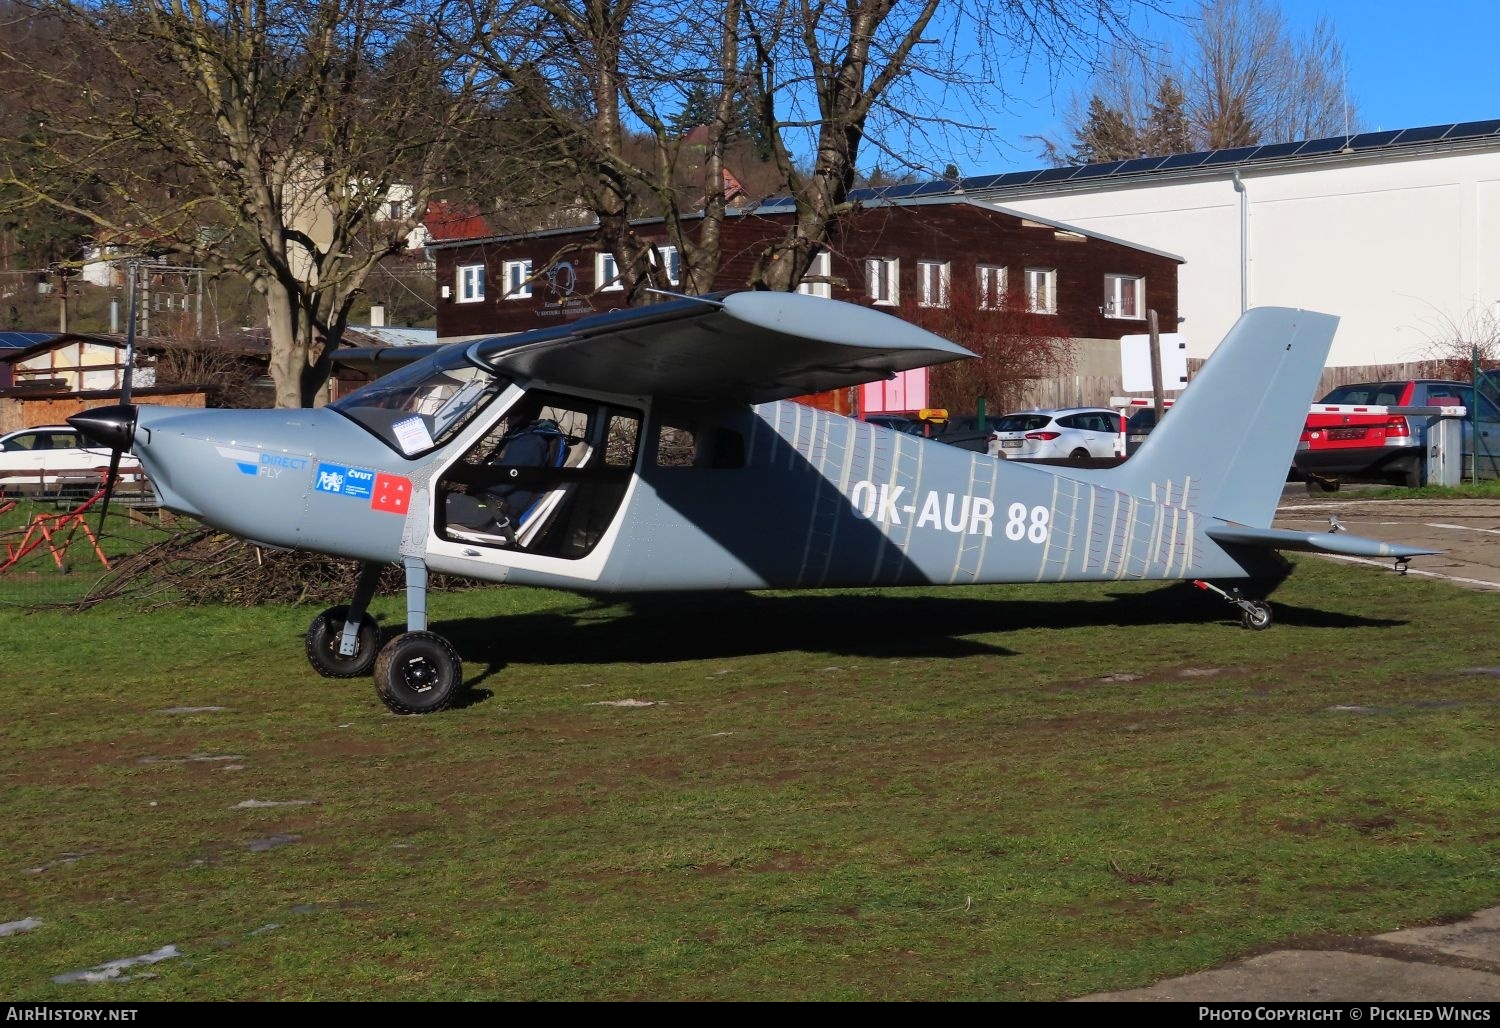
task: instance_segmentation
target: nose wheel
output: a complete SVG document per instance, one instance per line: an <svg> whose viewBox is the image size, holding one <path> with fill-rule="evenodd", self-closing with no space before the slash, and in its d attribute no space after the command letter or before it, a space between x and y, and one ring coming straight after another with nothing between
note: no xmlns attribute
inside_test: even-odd
<svg viewBox="0 0 1500 1028"><path fill-rule="evenodd" d="M1239 609L1241 626L1249 630L1262 630L1270 626L1273 620L1271 606L1263 601L1249 599L1243 596L1236 587L1226 591L1206 581L1196 580L1192 584L1198 588L1213 592Z"/></svg>

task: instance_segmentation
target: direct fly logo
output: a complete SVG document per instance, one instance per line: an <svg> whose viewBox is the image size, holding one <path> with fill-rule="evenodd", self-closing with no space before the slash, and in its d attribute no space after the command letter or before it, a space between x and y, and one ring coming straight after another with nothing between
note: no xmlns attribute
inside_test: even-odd
<svg viewBox="0 0 1500 1028"><path fill-rule="evenodd" d="M234 462L240 473L249 476L272 479L279 478L286 471L300 471L306 468L309 462L307 458L289 456L218 446L216 448L219 455Z"/></svg>

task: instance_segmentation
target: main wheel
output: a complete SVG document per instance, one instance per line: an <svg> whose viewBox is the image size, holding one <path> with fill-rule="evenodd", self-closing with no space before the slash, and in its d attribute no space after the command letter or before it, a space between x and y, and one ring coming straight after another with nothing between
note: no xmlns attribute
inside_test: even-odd
<svg viewBox="0 0 1500 1028"><path fill-rule="evenodd" d="M1270 606L1266 603L1259 601L1248 601L1248 605L1242 609L1242 627L1251 630L1262 630L1268 627L1272 621L1272 614Z"/></svg>
<svg viewBox="0 0 1500 1028"><path fill-rule="evenodd" d="M305 649L310 664L321 676L333 678L353 678L366 674L376 661L378 650L378 625L368 613L361 617L356 638L356 652L350 656L341 656L339 646L349 610L347 606L338 606L325 610L312 620L305 637Z"/></svg>
<svg viewBox="0 0 1500 1028"><path fill-rule="evenodd" d="M444 710L452 705L462 687L462 667L460 659L453 647L441 636L426 631L405 633L390 640L380 651L375 663L374 675L377 693L388 708L397 714L424 714Z"/></svg>
<svg viewBox="0 0 1500 1028"><path fill-rule="evenodd" d="M1073 450L1069 456L1071 460L1079 462L1087 460L1091 455L1089 451L1085 448L1080 447Z"/></svg>

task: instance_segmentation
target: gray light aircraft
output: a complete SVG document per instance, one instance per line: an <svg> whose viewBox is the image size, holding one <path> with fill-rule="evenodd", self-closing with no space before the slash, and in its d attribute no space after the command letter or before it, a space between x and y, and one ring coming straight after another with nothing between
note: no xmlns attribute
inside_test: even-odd
<svg viewBox="0 0 1500 1028"><path fill-rule="evenodd" d="M320 552L362 562L352 602L319 613L306 634L306 653L318 673L340 678L374 673L379 697L397 713L428 713L450 707L464 686L460 656L428 623L427 579L434 572L505 583L605 592L1132 580L1192 580L1233 604L1248 629L1271 623L1264 596L1288 571L1281 549L1406 560L1425 551L1335 532L1285 531L1268 527L1338 319L1304 310L1257 308L1242 316L1160 426L1125 464L1104 469L1009 462L814 409L786 398L876 380L900 370L972 357L963 347L874 309L796 294L743 292L669 300L538 331L399 352L403 365L326 408L297 410L197 410L123 403L69 419L82 432L142 462L164 506L265 546ZM383 642L367 608L384 566L405 568L406 631Z"/></svg>

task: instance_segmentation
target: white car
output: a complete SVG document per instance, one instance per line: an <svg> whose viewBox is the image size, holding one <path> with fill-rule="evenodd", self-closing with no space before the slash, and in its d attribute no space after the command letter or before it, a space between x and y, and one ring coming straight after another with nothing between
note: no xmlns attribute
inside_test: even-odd
<svg viewBox="0 0 1500 1028"><path fill-rule="evenodd" d="M0 492L43 489L50 490L69 485L87 485L96 473L101 484L113 456L109 448L88 445L76 429L66 425L27 428L0 436ZM130 454L123 454L119 465L121 483L139 482L143 475L139 461Z"/></svg>
<svg viewBox="0 0 1500 1028"><path fill-rule="evenodd" d="M1036 460L1071 460L1106 459L1118 456L1123 427L1122 414L1107 408L1079 407L1072 408L1023 411L1005 415L997 419L989 440L988 452L993 456Z"/></svg>

